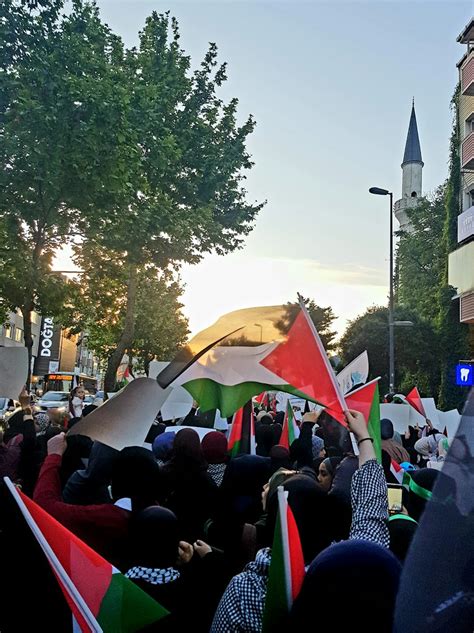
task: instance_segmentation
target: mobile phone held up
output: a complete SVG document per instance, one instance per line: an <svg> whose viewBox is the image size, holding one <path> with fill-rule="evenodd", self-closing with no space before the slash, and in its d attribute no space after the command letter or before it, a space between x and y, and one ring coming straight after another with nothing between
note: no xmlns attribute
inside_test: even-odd
<svg viewBox="0 0 474 633"><path fill-rule="evenodd" d="M402 486L398 484L387 484L388 500L389 514L396 514L402 511Z"/></svg>

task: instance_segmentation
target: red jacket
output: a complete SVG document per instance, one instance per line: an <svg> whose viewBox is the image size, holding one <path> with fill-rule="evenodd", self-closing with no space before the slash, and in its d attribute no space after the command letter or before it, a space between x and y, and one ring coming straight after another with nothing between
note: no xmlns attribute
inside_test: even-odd
<svg viewBox="0 0 474 633"><path fill-rule="evenodd" d="M112 504L105 504L82 506L69 504L62 501L59 470L61 465L61 456L55 454L47 456L42 466L34 492L33 499L52 516L110 562L120 568L127 565L126 559L127 545L128 525L131 513Z"/></svg>

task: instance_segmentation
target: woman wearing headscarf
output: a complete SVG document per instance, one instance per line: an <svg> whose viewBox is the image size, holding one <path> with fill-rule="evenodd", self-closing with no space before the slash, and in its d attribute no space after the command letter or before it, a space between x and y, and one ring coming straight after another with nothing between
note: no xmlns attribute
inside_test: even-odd
<svg viewBox="0 0 474 633"><path fill-rule="evenodd" d="M449 441L447 437L443 436L438 443L438 447L437 452L427 463L426 468L433 468L437 470L441 470L444 464L445 459L449 448Z"/></svg>
<svg viewBox="0 0 474 633"><path fill-rule="evenodd" d="M328 457L323 460L319 466L318 476L317 478L319 483L321 487L325 492L329 492L332 486L333 481L335 476L336 470L338 466L343 459L339 457Z"/></svg>
<svg viewBox="0 0 474 633"><path fill-rule="evenodd" d="M315 610L322 609L327 613L336 614L337 630L353 630L355 621L359 623L360 629L368 633L391 633L396 598L401 570L401 564L390 551L380 545L361 540L351 540L332 545L320 553L311 564L305 576L302 588L293 605L288 622L281 625L289 631L303 631L314 617Z"/></svg>
<svg viewBox="0 0 474 633"><path fill-rule="evenodd" d="M389 517L388 527L390 536L390 549L402 564L406 557L412 540L419 524L411 517L405 514L395 514Z"/></svg>
<svg viewBox="0 0 474 633"><path fill-rule="evenodd" d="M86 469L76 470L69 478L63 490L63 500L67 503L82 505L88 505L106 503L112 503L112 499L109 491L114 462L118 455L118 451L100 442L95 441L91 448Z"/></svg>
<svg viewBox="0 0 474 633"><path fill-rule="evenodd" d="M34 492L33 499L52 516L110 562L122 570L126 564L127 554L127 538L129 521L132 513L159 502L161 485L159 468L150 451L140 447L130 447L122 450L114 462L111 479L112 497L115 503L98 504L81 506L65 503L62 498L60 471L62 459L67 446L65 434L61 433L49 439L47 447L48 454L42 466Z"/></svg>
<svg viewBox="0 0 474 633"><path fill-rule="evenodd" d="M424 468L422 469L410 471L410 478L407 491L404 487L402 494L403 503L409 515L418 522L424 512L427 501L431 498L431 494L437 479L441 471L434 469Z"/></svg>
<svg viewBox="0 0 474 633"><path fill-rule="evenodd" d="M179 521L180 531L184 540L193 543L204 534L203 530L204 524L210 517L217 500L217 486L207 472L208 465L204 458L199 436L195 430L188 428L179 431L175 437L171 459L162 468L166 489L166 497L163 504L175 513Z"/></svg>
<svg viewBox="0 0 474 633"><path fill-rule="evenodd" d="M175 437L175 433L169 431L165 432L158 435L154 438L152 446L152 450L158 464L158 465L162 466L171 458Z"/></svg>
<svg viewBox="0 0 474 633"><path fill-rule="evenodd" d="M152 506L143 510L132 518L130 522L129 538L130 546L130 567L125 575L171 613L169 617L160 623L168 625L172 623L177 627L187 624L185 617L188 613L186 592L187 586L178 564L180 560L187 561L192 555L192 548L186 543L180 542L178 521L174 513L167 509L157 506Z"/></svg>
<svg viewBox="0 0 474 633"><path fill-rule="evenodd" d="M352 521L349 538L353 540L363 540L375 543L387 549L389 545L389 538L387 526L388 510L386 483L382 467L377 463L373 446L373 442L368 433L364 416L356 411L346 411L346 418L349 429L355 435L359 449L359 467L352 479L351 497L352 501ZM254 561L248 564L242 573L234 577L229 584L219 604L211 629L211 633L221 633L233 631L261 632L262 622L272 550L268 547L258 551ZM306 475L297 475L289 480L284 487L288 492L288 503L293 512L300 535L305 562L309 563L312 557L329 544L335 536L327 522L330 511L329 504L333 501ZM276 520L276 507L273 515Z"/></svg>
<svg viewBox="0 0 474 633"><path fill-rule="evenodd" d="M218 431L213 431L205 435L201 442L202 449L204 457L208 464L207 472L217 486L221 486L227 466L229 460L228 455L228 444L227 439L224 434Z"/></svg>
<svg viewBox="0 0 474 633"><path fill-rule="evenodd" d="M72 419L77 418L81 418L84 406L84 401L86 393L83 385L79 385L71 390L69 397L69 417Z"/></svg>

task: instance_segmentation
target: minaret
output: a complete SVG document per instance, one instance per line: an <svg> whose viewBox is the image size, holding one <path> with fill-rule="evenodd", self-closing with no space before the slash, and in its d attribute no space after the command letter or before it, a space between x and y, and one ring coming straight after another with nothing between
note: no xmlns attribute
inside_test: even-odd
<svg viewBox="0 0 474 633"><path fill-rule="evenodd" d="M402 197L394 204L395 215L400 224L400 229L410 231L410 225L406 210L408 208L416 205L419 197L422 195L422 172L424 164L422 158L417 126L414 102L413 100L410 120L402 165Z"/></svg>

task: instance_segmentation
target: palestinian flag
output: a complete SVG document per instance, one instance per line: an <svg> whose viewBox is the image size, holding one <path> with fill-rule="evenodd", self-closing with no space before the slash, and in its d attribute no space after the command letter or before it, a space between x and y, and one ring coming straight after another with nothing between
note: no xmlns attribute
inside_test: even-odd
<svg viewBox="0 0 474 633"><path fill-rule="evenodd" d="M268 408L269 402L269 398L267 392L263 392L255 397L254 399L257 404L264 409Z"/></svg>
<svg viewBox="0 0 474 633"><path fill-rule="evenodd" d="M406 472L392 457L391 461L390 470L392 474L397 480L400 485L403 485L404 481L404 477L406 473Z"/></svg>
<svg viewBox="0 0 474 633"><path fill-rule="evenodd" d="M54 573L68 604L72 611L75 622L82 632L129 633L138 631L168 615L168 611L149 596L76 536L64 527L33 501L15 488L9 479L5 477L5 482L44 553Z"/></svg>
<svg viewBox="0 0 474 633"><path fill-rule="evenodd" d="M409 472L405 471L397 462L392 459L390 469L391 472L397 480L399 484L404 486L408 490L427 501L431 499L432 495L431 491L424 488L415 482L411 476Z"/></svg>
<svg viewBox="0 0 474 633"><path fill-rule="evenodd" d="M363 414L366 420L369 434L373 440L374 448L378 463L382 463L381 450L380 408L380 403L378 383L379 378L377 378L362 386L345 396L347 408L356 410Z"/></svg>
<svg viewBox="0 0 474 633"><path fill-rule="evenodd" d="M229 417L254 396L265 391L283 391L314 402L328 408L330 414L345 426L343 397L323 345L303 302L297 305L245 309L225 315L216 324L193 339L186 350L156 378L162 387L171 383L184 386L199 404L202 411L215 408L220 410L223 417ZM187 365L182 356L188 353ZM195 353L192 363L189 356Z"/></svg>
<svg viewBox="0 0 474 633"><path fill-rule="evenodd" d="M426 415L422 401L418 390L416 386L406 395L406 401L419 413L426 419Z"/></svg>
<svg viewBox="0 0 474 633"><path fill-rule="evenodd" d="M234 457L240 454L256 454L255 433L253 407L250 401L235 413L228 441L228 451L231 456Z"/></svg>
<svg viewBox="0 0 474 633"><path fill-rule="evenodd" d="M287 494L280 485L277 492L278 496L278 512L271 555L271 559L263 617L263 624L262 629L263 633L270 633L278 629L278 625L289 613L293 603L302 587L305 573L305 568L303 554L298 529L292 511L287 502Z"/></svg>
<svg viewBox="0 0 474 633"><path fill-rule="evenodd" d="M295 419L294 412L291 404L288 399L286 411L283 424L282 432L279 444L289 449L295 439L299 438L300 431Z"/></svg>

